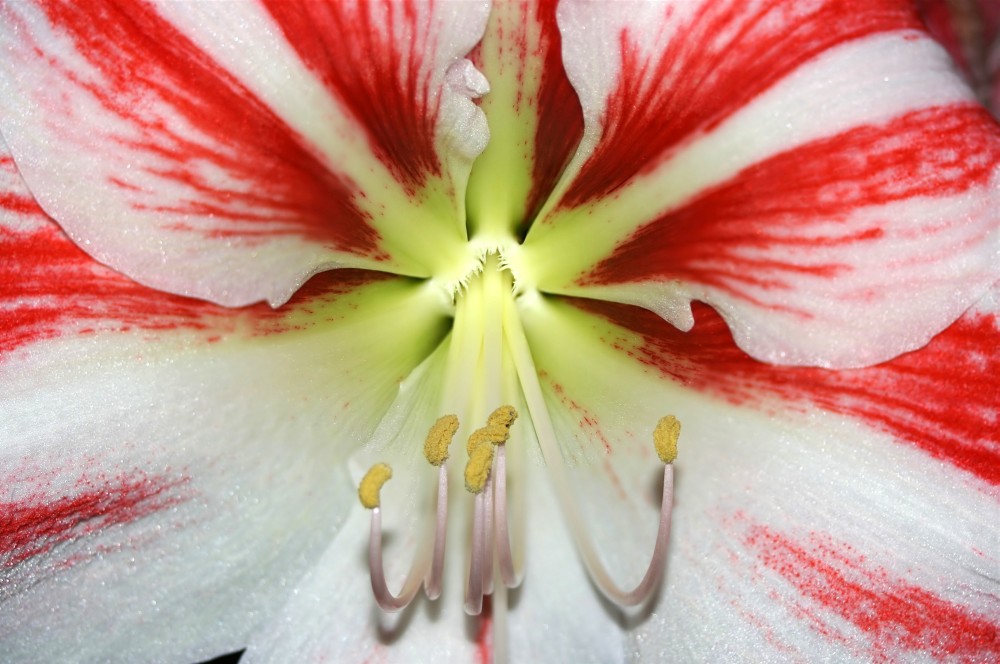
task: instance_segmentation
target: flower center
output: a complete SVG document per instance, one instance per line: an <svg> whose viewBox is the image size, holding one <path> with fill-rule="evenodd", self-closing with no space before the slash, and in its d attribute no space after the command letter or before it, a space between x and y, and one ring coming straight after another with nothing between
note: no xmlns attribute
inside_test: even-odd
<svg viewBox="0 0 1000 664"><path fill-rule="evenodd" d="M494 247L480 252L478 262L464 277L445 287L454 300L454 321L448 343L442 399L443 412L453 413L436 420L424 442L424 458L437 471L436 507L399 594L389 591L383 569L380 487L393 475L387 464L374 464L358 487L361 503L372 512L369 548L369 563L374 596L381 609L392 612L408 605L423 586L429 599L436 599L441 592L449 511L449 445L460 430L467 442L464 452L464 483L471 500L471 528L467 555L468 573L465 590L465 612L475 615L482 611L484 596L494 594L494 619L501 623L506 589L518 586L523 578L522 554L514 545L523 541L521 524L508 522L507 447L536 442L581 558L595 585L607 598L621 605L637 605L652 595L658 585L665 563L673 489L673 463L680 426L674 417L664 417L654 431L654 444L665 466L660 526L650 564L640 584L632 590L621 590L607 573L592 543L568 477L527 340L520 321L514 276L508 267L508 248ZM468 423L484 423L477 428L468 427ZM522 297L541 297L532 291Z"/></svg>

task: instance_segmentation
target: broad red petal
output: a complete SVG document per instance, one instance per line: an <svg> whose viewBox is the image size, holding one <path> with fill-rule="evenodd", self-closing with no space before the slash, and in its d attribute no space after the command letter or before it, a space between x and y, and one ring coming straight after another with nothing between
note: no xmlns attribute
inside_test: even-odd
<svg viewBox="0 0 1000 664"><path fill-rule="evenodd" d="M470 163L485 142L485 125L469 98L485 91L481 77L460 59L478 39L486 17L483 5L437 6L409 3L307 5L322 16L301 16L289 5L192 3L140 4L108 0L82 7L63 3L10 3L3 5L0 128L37 200L90 255L156 288L236 306L260 300L282 303L314 272L332 267L359 266L415 274L427 274L464 239L463 192ZM283 39L299 20L309 20L313 30L329 28L319 41ZM388 114L371 113L370 99L396 98ZM330 80L331 71L352 72L346 80ZM333 30L337 21L356 27L341 34ZM349 60L353 66L334 70L329 63ZM424 250L427 243L438 246L438 253Z"/></svg>
<svg viewBox="0 0 1000 664"><path fill-rule="evenodd" d="M911 6L894 0L859 3L828 0L806 4L741 2L619 4L567 3L560 9L568 73L583 102L586 130L582 146L514 263L523 281L547 291L639 304L686 330L691 325L690 300L705 300L723 314L743 349L768 362L842 367L871 365L920 346L974 303L997 277L1000 131L955 75L943 52L925 35Z"/></svg>

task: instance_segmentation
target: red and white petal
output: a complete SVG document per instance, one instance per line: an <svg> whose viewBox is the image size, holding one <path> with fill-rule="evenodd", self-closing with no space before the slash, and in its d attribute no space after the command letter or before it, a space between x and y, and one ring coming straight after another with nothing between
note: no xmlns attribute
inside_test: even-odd
<svg viewBox="0 0 1000 664"><path fill-rule="evenodd" d="M0 508L0 649L6 661L197 660L245 645L248 633L274 610L335 534L355 496L343 462L347 452L361 444L394 396L401 378L440 342L443 313L437 297L406 281L338 271L317 277L279 312L263 305L236 311L147 289L98 264L72 244L34 204L7 159L0 162L0 253L0 385L0 478L4 487Z"/></svg>
<svg viewBox="0 0 1000 664"><path fill-rule="evenodd" d="M809 412L797 418L764 414L757 418L741 414L699 420L686 431L702 444L692 448L684 468L691 483L679 485L668 579L654 617L632 635L640 659L668 647L682 659L758 659L764 661L855 661L859 662L992 661L1000 654L1000 578L997 574L1000 546L993 524L1000 518L1000 496L955 469L906 445L895 445L892 437L867 424Z"/></svg>
<svg viewBox="0 0 1000 664"><path fill-rule="evenodd" d="M486 7L475 4L314 3L294 8L282 3L169 3L153 6L109 0L84 8L47 2L3 4L0 36L5 53L0 70L0 128L37 200L89 254L155 288L235 306L262 300L280 305L312 274L331 267L369 267L411 274L428 274L460 249L465 230L461 204L470 163L485 143L485 122L469 98L484 92L484 81L461 57L476 44L486 19Z"/></svg>
<svg viewBox="0 0 1000 664"><path fill-rule="evenodd" d="M845 367L873 364L922 345L980 297L997 275L1000 132L956 75L943 51L922 32L913 10L901 2L843 3L820 0L809 3L712 2L641 5L568 3L560 8L566 67L584 105L586 136L554 199L531 230L515 265L522 280L548 291L633 303L651 309L683 329L691 327L690 300L704 300L722 312L744 350L769 362Z"/></svg>
<svg viewBox="0 0 1000 664"><path fill-rule="evenodd" d="M646 310L585 300L569 304L546 302L525 309L523 317L537 362L550 384L550 403L577 415L562 418L566 449L579 450L575 460L591 461L593 480L581 469L580 502L600 516L612 491L590 502L594 488L627 470L621 494L647 493L642 459L636 450L635 429L666 411L682 419L672 546L666 585L650 620L635 630L629 651L636 659L671 657L691 660L835 661L988 661L1000 655L1000 540L993 525L1000 516L1000 443L995 424L1000 412L997 347L1000 336L998 291L922 349L872 368L850 371L768 366L749 357L735 345L722 319L706 306L698 307L694 330L683 334ZM620 520L639 533L653 510L639 499L618 499L619 521L589 520L605 558L635 566L635 552L621 552ZM552 329L568 332L557 345L545 337Z"/></svg>
<svg viewBox="0 0 1000 664"><path fill-rule="evenodd" d="M155 341L141 334L111 333L41 342L0 364L5 396L0 405L3 446L0 459L5 494L0 511L7 526L0 538L5 594L0 639L9 661L46 661L165 658L195 660L244 646L250 632L283 602L300 575L314 563L356 498L343 463L345 452L363 442L393 396L406 362L392 349L374 341L388 331L418 336L390 341L410 348L414 339L433 342L419 329L400 330L395 317L409 308L396 297L358 323L338 326L356 342L312 329L238 340L229 334L213 341L198 334L154 332ZM326 305L326 314L343 316L350 311Z"/></svg>
<svg viewBox="0 0 1000 664"><path fill-rule="evenodd" d="M496 140L491 141L476 162L470 178L467 201L472 238L488 243L503 241L526 228L545 202L573 154L582 135L583 119L580 104L562 65L562 41L556 21L556 0L533 0L520 3L498 3L493 7L484 37L470 57L491 83L491 89L480 104Z"/></svg>

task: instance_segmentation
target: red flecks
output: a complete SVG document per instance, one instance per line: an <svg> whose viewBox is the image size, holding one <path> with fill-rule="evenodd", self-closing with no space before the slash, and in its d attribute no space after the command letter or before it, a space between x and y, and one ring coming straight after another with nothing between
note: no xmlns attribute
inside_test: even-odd
<svg viewBox="0 0 1000 664"><path fill-rule="evenodd" d="M642 341L629 354L682 384L737 404L749 404L771 409L815 407L855 418L995 486L1000 486L1000 332L997 315L970 312L932 340L926 347L870 368L834 371L814 368L774 366L756 361L736 346L724 320L706 304L694 303L695 327L688 333L681 332L649 311L635 307L596 301L574 300L575 305L640 335Z"/></svg>
<svg viewBox="0 0 1000 664"><path fill-rule="evenodd" d="M365 132L375 153L401 183L412 191L423 185L428 176L440 176L441 166L435 144L440 99L431 79L437 37L412 0L355 3L325 2L289 3L282 0L264 0L265 5L305 64L317 74L327 88L350 112Z"/></svg>
<svg viewBox="0 0 1000 664"><path fill-rule="evenodd" d="M0 502L0 567L13 567L31 558L50 553L58 546L104 531L113 526L129 524L184 502L188 498L183 489L187 483L185 479L150 475L138 471L111 478L82 476L71 489L54 496L43 489L20 498L15 502ZM68 562L78 561L76 557Z"/></svg>
<svg viewBox="0 0 1000 664"><path fill-rule="evenodd" d="M81 80L41 43L34 47L51 60L51 68L64 67L70 84L87 90L99 104L122 119L122 127L104 139L108 149L132 151L143 175L163 184L152 191L124 171L109 178L108 184L136 210L154 210L161 214L164 227L192 231L184 220L193 215L208 225L194 230L212 237L242 237L253 243L272 236L295 235L330 244L338 249L379 257L378 235L354 204L355 186L329 171L300 137L243 85L146 4L113 0L98 0L88 4L45 2L43 7L56 30L70 36L81 56L101 73L98 80ZM48 109L53 113L73 112L69 109ZM88 144L78 149L96 149Z"/></svg>
<svg viewBox="0 0 1000 664"><path fill-rule="evenodd" d="M843 43L880 32L916 28L921 25L909 3L896 0L827 0L811 3L750 3L739 0L706 1L686 25L677 26L676 35L651 61L628 31L621 33L621 72L618 84L608 98L602 121L604 135L565 196L562 204L572 208L614 192L636 174L651 171L674 148L700 131L709 131L788 74L826 50Z"/></svg>
<svg viewBox="0 0 1000 664"><path fill-rule="evenodd" d="M476 660L477 664L492 664L493 660L493 632L492 597L488 595L483 598L483 603L482 612L478 618L479 627L476 636Z"/></svg>
<svg viewBox="0 0 1000 664"><path fill-rule="evenodd" d="M914 111L880 126L862 126L794 148L752 166L673 211L640 228L580 281L601 284L649 279L678 279L716 288L751 302L761 290L791 290L804 274L832 279L853 271L853 266L832 257L834 249L880 243L886 234L884 219L875 215L863 222L851 217L856 211L910 198L951 196L987 183L1000 159L1000 130L982 107L964 104ZM957 219L944 219L942 226L963 222ZM935 228L925 227L919 232L932 233Z"/></svg>
<svg viewBox="0 0 1000 664"><path fill-rule="evenodd" d="M539 379L547 383L555 396L567 411L573 414L577 419L575 424L580 431L586 434L586 439L600 443L605 454L610 454L612 450L612 445L604 433L600 425L600 419L589 409L579 402L569 396L561 383L554 381L546 371L539 371Z"/></svg>
<svg viewBox="0 0 1000 664"><path fill-rule="evenodd" d="M573 154L583 134L583 117L579 99L569 81L563 66L561 37L556 20L556 0L543 0L536 6L536 19L541 31L540 52L531 56L542 60L543 67L537 102L538 125L534 143L534 161L532 167L532 188L529 193L525 211L525 223L530 224L548 197Z"/></svg>
<svg viewBox="0 0 1000 664"><path fill-rule="evenodd" d="M1000 626L985 616L942 598L925 589L910 583L871 563L845 543L835 541L823 534L811 533L803 542L764 526L756 525L748 530L744 541L765 567L778 574L801 594L790 609L816 631L828 639L839 641L878 662L890 662L901 652L924 653L936 658L962 662L993 661L1000 656ZM830 621L831 614L845 621L862 633L860 638Z"/></svg>
<svg viewBox="0 0 1000 664"><path fill-rule="evenodd" d="M375 273L350 270L335 270L315 276L280 310L261 304L239 309L230 309L203 301L168 294L143 286L96 262L76 246L37 207L22 228L0 225L0 347L0 356L24 345L62 336L142 330L152 334L182 330L198 331L208 343L233 335L244 325L246 333L261 334L289 331L284 319L289 313L302 312L374 279L386 278ZM29 210L33 202L16 197Z"/></svg>

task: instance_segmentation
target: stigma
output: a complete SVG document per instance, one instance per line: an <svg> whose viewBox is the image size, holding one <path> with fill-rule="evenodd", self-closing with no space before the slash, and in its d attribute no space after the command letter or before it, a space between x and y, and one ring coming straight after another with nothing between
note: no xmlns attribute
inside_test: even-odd
<svg viewBox="0 0 1000 664"><path fill-rule="evenodd" d="M481 614L484 597L494 593L494 574L508 589L518 587L523 579L523 563L515 563L510 533L507 501L505 452L511 428L519 415L513 406L503 405L489 415L484 425L470 433L466 445L465 488L473 504L467 581L465 589L465 611L471 615ZM388 612L398 611L413 602L422 585L429 600L440 596L448 521L448 471L449 447L460 425L456 415L445 415L432 425L424 441L424 455L429 465L438 471L436 511L432 532L426 534L398 594L390 592L386 581L382 556L381 487L392 478L392 469L385 463L374 464L361 481L358 492L362 506L371 511L368 560L374 597L380 608ZM595 550L564 475L557 468L553 478L580 557L594 585L607 599L622 606L634 606L646 602L658 588L666 563L673 498L673 462L676 457L681 424L676 417L668 415L660 419L653 431L653 446L664 468L659 528L647 570L635 588L621 588L605 568Z"/></svg>

